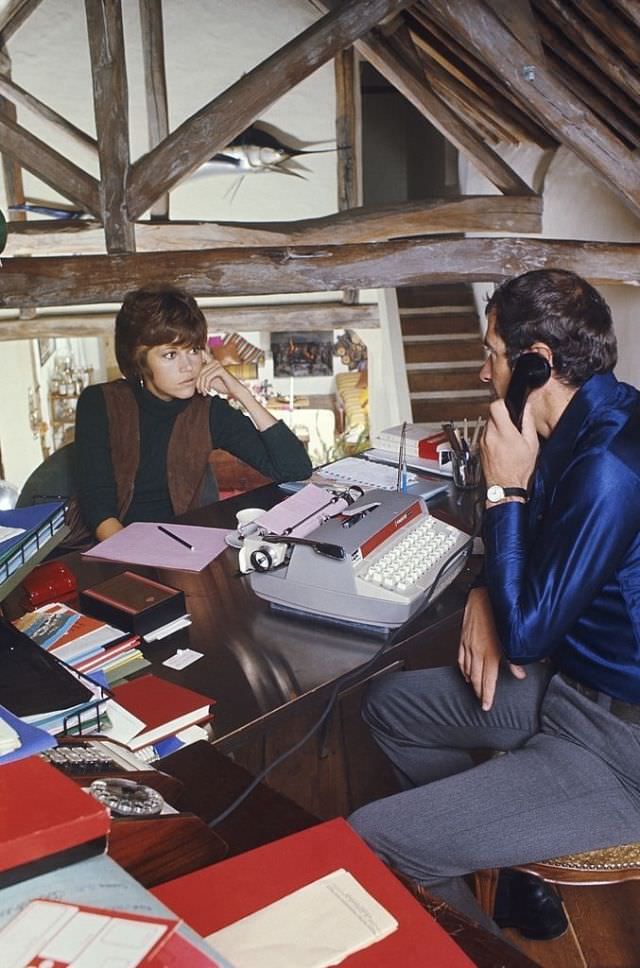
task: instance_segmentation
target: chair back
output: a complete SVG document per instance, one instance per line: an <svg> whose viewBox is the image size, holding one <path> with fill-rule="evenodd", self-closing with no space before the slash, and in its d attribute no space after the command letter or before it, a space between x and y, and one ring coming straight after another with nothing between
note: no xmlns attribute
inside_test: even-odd
<svg viewBox="0 0 640 968"><path fill-rule="evenodd" d="M29 476L25 482L16 503L16 507L22 507L71 497L75 492L74 447L72 442L65 445L48 456Z"/></svg>

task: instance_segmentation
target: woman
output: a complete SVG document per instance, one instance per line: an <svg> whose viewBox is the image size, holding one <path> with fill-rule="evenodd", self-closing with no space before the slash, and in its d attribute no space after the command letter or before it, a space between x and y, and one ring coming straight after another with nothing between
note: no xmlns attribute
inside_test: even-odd
<svg viewBox="0 0 640 968"><path fill-rule="evenodd" d="M80 510L86 526L101 541L133 521L162 521L218 499L218 490L208 458L212 449L223 448L275 481L304 479L311 474L311 465L304 448L282 421L277 421L240 382L211 357L206 347L207 333L206 320L193 298L182 290L168 287L140 289L127 295L115 320L115 356L125 379L87 387L78 401L75 440L77 493ZM238 401L248 413L248 418L222 398L211 393L221 393Z"/></svg>

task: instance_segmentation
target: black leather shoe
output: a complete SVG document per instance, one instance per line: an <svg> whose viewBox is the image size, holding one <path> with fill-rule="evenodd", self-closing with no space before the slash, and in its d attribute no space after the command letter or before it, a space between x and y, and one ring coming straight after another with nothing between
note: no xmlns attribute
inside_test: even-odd
<svg viewBox="0 0 640 968"><path fill-rule="evenodd" d="M515 928L526 938L533 940L553 940L564 934L568 927L568 923L559 894L553 886L533 876L519 871L505 869L500 871L496 894L493 920L502 928Z"/></svg>

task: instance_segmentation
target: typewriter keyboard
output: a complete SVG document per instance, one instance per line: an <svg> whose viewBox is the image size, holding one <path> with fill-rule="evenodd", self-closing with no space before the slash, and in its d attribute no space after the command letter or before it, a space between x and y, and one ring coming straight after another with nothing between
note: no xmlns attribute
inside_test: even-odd
<svg viewBox="0 0 640 968"><path fill-rule="evenodd" d="M428 515L414 528L391 545L387 545L376 555L365 563L358 577L369 583L402 596L412 598L430 588L444 562L467 537L455 528Z"/></svg>

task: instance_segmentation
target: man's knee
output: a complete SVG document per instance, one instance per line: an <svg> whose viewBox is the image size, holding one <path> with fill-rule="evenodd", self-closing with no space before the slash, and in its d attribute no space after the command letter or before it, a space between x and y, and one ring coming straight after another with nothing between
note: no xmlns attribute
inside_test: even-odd
<svg viewBox="0 0 640 968"><path fill-rule="evenodd" d="M369 727L382 729L387 721L387 710L394 707L395 703L394 698L401 683L402 675L400 671L379 676L369 683L362 700L361 713L363 719Z"/></svg>

